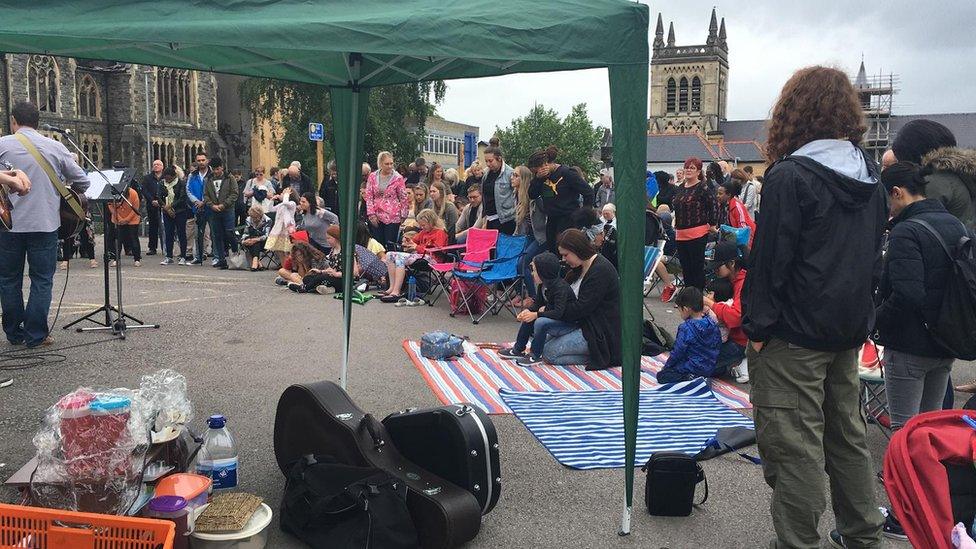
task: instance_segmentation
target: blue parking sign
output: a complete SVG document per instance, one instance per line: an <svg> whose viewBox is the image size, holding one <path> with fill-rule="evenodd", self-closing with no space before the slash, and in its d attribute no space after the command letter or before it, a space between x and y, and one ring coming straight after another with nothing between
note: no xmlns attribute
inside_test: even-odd
<svg viewBox="0 0 976 549"><path fill-rule="evenodd" d="M313 123L309 123L308 128L309 139L312 141L324 141L324 125L321 123Z"/></svg>

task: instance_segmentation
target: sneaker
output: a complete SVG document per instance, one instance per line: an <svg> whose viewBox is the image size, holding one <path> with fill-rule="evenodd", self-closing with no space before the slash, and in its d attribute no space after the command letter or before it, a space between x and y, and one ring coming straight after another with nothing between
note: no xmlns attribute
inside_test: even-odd
<svg viewBox="0 0 976 549"><path fill-rule="evenodd" d="M292 282L287 284L287 288L293 292L298 293L305 293L304 286L301 284Z"/></svg>
<svg viewBox="0 0 976 549"><path fill-rule="evenodd" d="M844 542L843 537L838 530L835 529L830 531L828 538L831 547L838 549L847 549L846 543Z"/></svg>
<svg viewBox="0 0 976 549"><path fill-rule="evenodd" d="M410 307L414 307L421 306L426 304L425 300L421 298L417 298L413 300L412 301L408 300L406 306Z"/></svg>
<svg viewBox="0 0 976 549"><path fill-rule="evenodd" d="M660 300L664 303L671 302L676 292L677 287L673 284L666 286L662 291Z"/></svg>
<svg viewBox="0 0 976 549"><path fill-rule="evenodd" d="M0 377L0 388L4 388L9 386L13 384L13 378L5 377Z"/></svg>
<svg viewBox="0 0 976 549"><path fill-rule="evenodd" d="M157 254L156 250L150 250L145 254L148 256L154 256Z"/></svg>
<svg viewBox="0 0 976 549"><path fill-rule="evenodd" d="M139 260L135 260L137 261L134 261L134 267L141 267L141 262Z"/></svg>
<svg viewBox="0 0 976 549"><path fill-rule="evenodd" d="M523 367L529 367L541 365L545 361L540 357L538 358L532 355L528 355L523 358L516 360L516 364Z"/></svg>
<svg viewBox="0 0 976 549"><path fill-rule="evenodd" d="M222 270L227 270L229 269L229 265L225 262L218 262L214 267L219 269Z"/></svg>
<svg viewBox="0 0 976 549"><path fill-rule="evenodd" d="M325 284L321 284L316 286L315 290L317 294L324 295L328 295L334 293L334 289L332 287Z"/></svg>
<svg viewBox="0 0 976 549"><path fill-rule="evenodd" d="M878 508L885 517L885 521L883 525L882 535L887 538L902 541L908 541L908 538L904 530L895 516L890 509L883 507Z"/></svg>
<svg viewBox="0 0 976 549"><path fill-rule="evenodd" d="M27 344L26 346L30 349L40 347L45 347L50 346L54 344L54 338L49 335L42 340L38 343L34 344Z"/></svg>
<svg viewBox="0 0 976 549"><path fill-rule="evenodd" d="M212 266L216 267L219 263L219 261L217 258L213 258L211 262Z"/></svg>
<svg viewBox="0 0 976 549"><path fill-rule="evenodd" d="M202 260L200 259L194 259L187 264L195 266L202 265Z"/></svg>
<svg viewBox="0 0 976 549"><path fill-rule="evenodd" d="M524 351L518 353L513 347L509 347L498 351L498 355L503 358L516 360L528 357Z"/></svg>
<svg viewBox="0 0 976 549"><path fill-rule="evenodd" d="M290 283L280 276L277 276L274 281L275 284L281 286L286 286Z"/></svg>
<svg viewBox="0 0 976 549"><path fill-rule="evenodd" d="M177 264L181 266L185 266L189 264L188 263L187 261L184 257L180 257Z"/></svg>
<svg viewBox="0 0 976 549"><path fill-rule="evenodd" d="M160 263L160 265L172 265L174 262L172 258L168 257L166 257Z"/></svg>
<svg viewBox="0 0 976 549"><path fill-rule="evenodd" d="M733 373L736 382L742 384L749 383L750 379L748 369L748 359L743 359L741 363L737 366L733 368Z"/></svg>

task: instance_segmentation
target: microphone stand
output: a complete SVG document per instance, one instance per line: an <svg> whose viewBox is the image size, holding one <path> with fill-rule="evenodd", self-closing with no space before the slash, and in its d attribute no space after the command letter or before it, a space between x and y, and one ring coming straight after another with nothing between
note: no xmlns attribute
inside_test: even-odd
<svg viewBox="0 0 976 549"><path fill-rule="evenodd" d="M148 324L124 312L122 293L121 249L121 237L118 223L111 221L110 211L106 203L103 209L103 263L104 285L104 304L97 309L66 325L61 329L67 329L86 320L100 325L96 327L86 327L76 328L76 332L103 331L109 330L115 336L125 340L127 329L160 329L160 324ZM107 177L82 150L67 131L59 131L62 135L88 165L104 179L113 196L112 201L115 208L120 207L123 202L135 211L133 205L124 194L113 186ZM114 244L116 282L118 307L113 306L110 301L108 227L109 222L113 225L115 233ZM102 322L94 317L103 313L106 321ZM135 324L128 324L126 319L130 320ZM126 185L126 192L130 185Z"/></svg>

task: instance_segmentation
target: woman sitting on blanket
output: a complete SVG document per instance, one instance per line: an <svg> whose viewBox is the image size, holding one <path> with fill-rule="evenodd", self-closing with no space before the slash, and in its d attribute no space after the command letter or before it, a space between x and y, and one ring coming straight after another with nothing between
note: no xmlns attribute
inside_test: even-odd
<svg viewBox="0 0 976 549"><path fill-rule="evenodd" d="M430 259L431 255L427 250L446 246L448 241L448 234L445 229L443 222L432 209L424 209L417 214L417 221L421 230L409 240L404 235L403 251L396 252L390 251L386 253L385 263L387 264L389 287L386 291L380 293L382 303L394 303L403 298L402 287L406 277L406 267L423 258Z"/></svg>
<svg viewBox="0 0 976 549"><path fill-rule="evenodd" d="M500 356L516 360L517 365L528 367L542 363L546 340L550 333L557 334L567 333L577 329L576 325L562 320L568 304L576 301L576 297L570 285L560 277L560 266L558 258L550 252L544 252L533 259L530 264L533 278L537 288L536 294L539 299L527 309L520 312L517 318L521 323L514 346L499 352ZM530 337L532 338L531 355L525 355L525 349Z"/></svg>

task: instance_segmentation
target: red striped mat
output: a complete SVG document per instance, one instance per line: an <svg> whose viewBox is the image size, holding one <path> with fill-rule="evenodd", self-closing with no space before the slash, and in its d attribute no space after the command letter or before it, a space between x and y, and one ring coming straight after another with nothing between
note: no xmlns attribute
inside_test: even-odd
<svg viewBox="0 0 976 549"><path fill-rule="evenodd" d="M468 351L464 356L450 360L431 360L420 355L419 341L403 340L403 348L439 400L445 404L465 402L479 404L489 414L512 414L497 392L502 388L520 392L545 391L577 392L603 390L619 391L622 387L620 367L597 371L587 371L581 366L559 366L545 365L529 368L517 366L513 361L500 357L494 349L495 345L486 344L486 349L467 343ZM728 407L735 409L751 409L748 393L728 382L710 378L709 383L716 398ZM663 366L666 355L656 357L642 356L641 390L657 387L656 374Z"/></svg>

